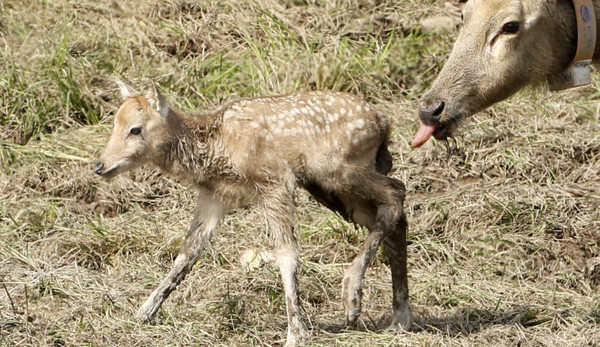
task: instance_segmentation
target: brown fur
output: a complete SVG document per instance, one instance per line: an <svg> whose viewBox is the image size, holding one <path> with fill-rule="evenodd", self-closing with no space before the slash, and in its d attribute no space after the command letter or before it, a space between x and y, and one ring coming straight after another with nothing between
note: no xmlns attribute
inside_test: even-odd
<svg viewBox="0 0 600 347"><path fill-rule="evenodd" d="M526 85L539 83L565 70L572 60L575 54L577 36L574 9L571 0L469 0L465 6L464 13L464 24L445 65L429 91L422 96L420 103L419 115L423 123L436 126L438 130L433 134L438 138L445 138L453 132L461 120L511 96ZM503 24L511 21L518 21L521 27L516 34L502 33ZM597 19L600 26L600 1L593 1ZM600 56L600 45L596 44L594 59Z"/></svg>
<svg viewBox="0 0 600 347"><path fill-rule="evenodd" d="M168 275L140 309L138 316L144 320L151 319L167 296L183 279L197 260L223 215L237 206L256 203L265 209L285 290L288 316L288 347L303 343L305 334L298 303L296 274L298 253L293 225L293 198L296 186L304 187L321 203L353 222L367 227L371 231L361 251L344 276L343 293L346 321L353 325L360 312L364 272L382 241L391 262L394 296L391 328L409 328L411 321L406 269L406 222L403 210L404 184L386 175L391 168L391 156L386 148L390 129L387 118L375 111L370 105L354 95L336 92L307 92L268 98L245 99L231 102L210 113L195 115L184 114L170 107L156 89L150 96L136 95L130 87L120 85L126 99L116 114L114 130L108 145L95 169L97 174L109 177L146 162L152 162L164 171L192 184L199 192L195 216L181 251Z"/></svg>

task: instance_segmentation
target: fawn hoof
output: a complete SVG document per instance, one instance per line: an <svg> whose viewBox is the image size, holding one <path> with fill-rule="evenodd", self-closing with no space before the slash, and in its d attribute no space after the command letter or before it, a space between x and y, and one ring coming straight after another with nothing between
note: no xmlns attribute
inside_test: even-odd
<svg viewBox="0 0 600 347"><path fill-rule="evenodd" d="M344 309L346 324L347 327L354 326L361 312L362 290L362 283L354 278L346 275L342 283L342 297Z"/></svg>
<svg viewBox="0 0 600 347"><path fill-rule="evenodd" d="M304 346L305 344L305 339L302 337L298 337L290 338L288 337L284 346L285 347L297 347Z"/></svg>
<svg viewBox="0 0 600 347"><path fill-rule="evenodd" d="M144 313L139 313L138 311L138 314L136 314L135 318L142 323L146 323L150 321L152 318L152 317Z"/></svg>
<svg viewBox="0 0 600 347"><path fill-rule="evenodd" d="M390 324L385 331L393 332L402 331L407 331L410 329L412 322L412 312L410 306L406 304L406 308L395 310L392 315L392 318Z"/></svg>
<svg viewBox="0 0 600 347"><path fill-rule="evenodd" d="M154 316L154 312L148 310L143 307L141 307L138 311L135 318L138 320L143 323L149 322Z"/></svg>
<svg viewBox="0 0 600 347"><path fill-rule="evenodd" d="M284 347L296 347L305 346L306 342L306 333L303 329L300 333L296 334L292 334L288 333L286 341Z"/></svg>
<svg viewBox="0 0 600 347"><path fill-rule="evenodd" d="M355 325L359 316L361 312L359 309L355 309L351 310L347 310L345 314L346 322L346 326L350 327Z"/></svg>

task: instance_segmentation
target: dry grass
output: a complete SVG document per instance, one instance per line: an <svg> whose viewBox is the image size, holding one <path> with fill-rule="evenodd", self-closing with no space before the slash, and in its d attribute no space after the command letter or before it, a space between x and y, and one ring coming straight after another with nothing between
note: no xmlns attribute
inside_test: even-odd
<svg viewBox="0 0 600 347"><path fill-rule="evenodd" d="M361 327L357 331L344 329L340 296L340 279L365 235L303 194L298 199L298 230L302 249L301 300L315 346L347 345L600 346L600 98L597 78L593 86L553 95L543 90L528 90L476 117L464 127L458 142L465 156L449 156L441 143L433 143L415 151L407 146L416 129L415 101L431 82L449 50L453 34L422 35L413 30L420 17L448 11L435 1L281 1L174 1L84 2L28 0L0 4L0 222L0 344L10 346L137 345L281 345L285 337L285 308L277 269L268 262L253 270L241 268L239 258L245 249L268 250L261 214L255 210L242 210L228 217L200 263L162 307L154 324L140 324L132 318L136 310L165 274L179 248L193 208L193 192L153 171L144 168L107 183L93 177L90 164L106 141L117 99L112 80L119 75L132 80L154 78L181 108L210 107L235 96L260 95L321 88L350 91L362 95L395 120L394 143L395 175L408 183L406 207L410 225L410 291L416 319L413 330L400 335L381 332L391 301L390 270L381 254L367 273Z"/></svg>

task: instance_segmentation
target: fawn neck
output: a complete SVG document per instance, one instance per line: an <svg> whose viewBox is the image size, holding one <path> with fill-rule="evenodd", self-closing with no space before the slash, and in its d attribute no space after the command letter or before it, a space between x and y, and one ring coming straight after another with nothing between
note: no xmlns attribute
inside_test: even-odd
<svg viewBox="0 0 600 347"><path fill-rule="evenodd" d="M216 147L215 139L220 125L221 118L216 114L200 115L190 115L171 109L167 117L167 126L170 140L161 149L162 154L156 164L164 171L197 184L204 185L210 180L220 176L231 174L231 166L227 158L222 155L220 149Z"/></svg>

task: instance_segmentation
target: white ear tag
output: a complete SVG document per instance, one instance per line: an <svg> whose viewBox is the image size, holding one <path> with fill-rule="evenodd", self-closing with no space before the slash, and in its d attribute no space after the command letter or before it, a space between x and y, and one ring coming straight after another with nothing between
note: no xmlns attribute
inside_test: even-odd
<svg viewBox="0 0 600 347"><path fill-rule="evenodd" d="M577 61L566 70L559 75L548 78L549 87L551 91L557 91L571 88L589 84L591 83L591 75L590 70L591 58L586 60Z"/></svg>

